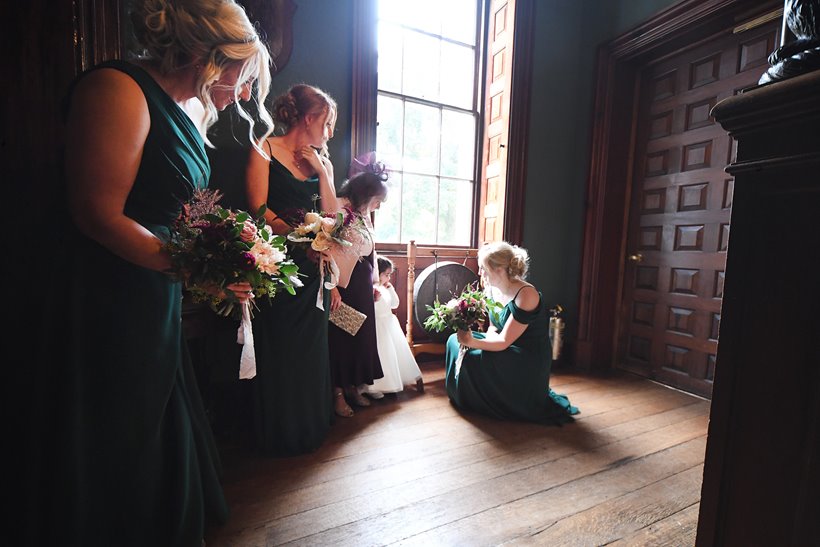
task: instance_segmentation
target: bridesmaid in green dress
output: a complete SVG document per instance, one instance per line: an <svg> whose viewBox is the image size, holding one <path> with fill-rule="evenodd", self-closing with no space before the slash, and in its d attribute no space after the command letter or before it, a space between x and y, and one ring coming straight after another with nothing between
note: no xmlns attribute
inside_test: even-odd
<svg viewBox="0 0 820 547"><path fill-rule="evenodd" d="M270 57L243 9L232 0L192 0L184 2L137 1L134 13L135 31L148 56L132 63L114 60L83 74L72 87L67 102L65 169L68 212L73 222L66 227L60 300L54 302L55 344L44 350L41 366L43 382L33 401L37 410L33 432L37 443L32 460L38 482L29 486L25 544L72 546L201 546L207 520L224 521L228 511L219 480L219 459L194 378L181 327L181 285L166 274L171 262L162 245L184 199L208 183L210 172L202 134L220 110L240 100L250 100L254 81L258 82L257 103L263 104L269 82ZM233 285L237 291L250 289L248 285ZM268 135L273 126L268 114Z"/></svg>
<svg viewBox="0 0 820 547"><path fill-rule="evenodd" d="M257 374L254 380L254 420L258 450L266 456L291 456L315 450L324 440L332 423L331 386L328 350L328 316L331 306L328 290L321 286L316 255L309 255L298 248L289 246L293 259L297 263L303 284L293 296L283 292L268 304L260 304L253 321ZM333 213L339 209L334 187L332 165L327 156L326 142L332 137L336 116L336 103L323 90L299 83L274 101L273 110L275 122L287 129L285 135L268 138L266 144L270 162L251 152L247 172L247 191L249 207L255 212L264 203L267 207L266 220L276 234L288 234L304 213L314 208L314 196L320 196L315 208Z"/></svg>
<svg viewBox="0 0 820 547"><path fill-rule="evenodd" d="M478 259L484 286L491 290L494 298L505 305L496 317L491 317L491 325L486 333L460 331L449 338L446 347L446 390L451 400L457 407L501 419L509 419L550 424L564 423L572 420L571 416L579 412L566 397L553 392L549 385L552 357L549 335L549 317L539 291L524 280L528 269L528 255L525 249L503 242L486 244L479 250ZM459 362L460 345L469 348Z"/></svg>

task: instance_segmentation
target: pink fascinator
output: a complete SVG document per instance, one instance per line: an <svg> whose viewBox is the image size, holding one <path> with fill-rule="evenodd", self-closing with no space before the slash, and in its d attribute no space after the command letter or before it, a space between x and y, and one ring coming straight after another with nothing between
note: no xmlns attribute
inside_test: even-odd
<svg viewBox="0 0 820 547"><path fill-rule="evenodd" d="M384 164L376 160L376 151L372 151L367 153L360 155L352 160L348 174L348 178L351 178L356 175L363 172L374 174L383 180L387 180L387 170Z"/></svg>

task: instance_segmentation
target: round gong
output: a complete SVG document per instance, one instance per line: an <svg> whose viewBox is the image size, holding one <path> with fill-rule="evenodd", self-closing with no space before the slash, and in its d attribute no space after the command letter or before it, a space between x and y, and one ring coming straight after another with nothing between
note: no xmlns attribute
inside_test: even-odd
<svg viewBox="0 0 820 547"><path fill-rule="evenodd" d="M475 282L479 279L476 273L460 263L448 261L441 261L427 267L416 277L413 294L414 308L414 316L416 327L427 333L432 340L438 342L445 342L452 332L446 331L438 332L425 330L423 326L425 320L431 313L426 306L432 305L438 296L439 302L446 302L456 296L460 295L467 285Z"/></svg>

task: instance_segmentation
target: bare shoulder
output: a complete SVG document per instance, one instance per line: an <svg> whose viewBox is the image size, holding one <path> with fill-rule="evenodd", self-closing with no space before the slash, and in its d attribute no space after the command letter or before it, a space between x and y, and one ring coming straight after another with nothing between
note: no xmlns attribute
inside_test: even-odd
<svg viewBox="0 0 820 547"><path fill-rule="evenodd" d="M124 107L129 108L144 108L147 112L147 102L144 94L138 83L129 75L119 70L112 68L99 68L89 73L80 79L72 93L72 106L78 102L84 104L95 104L100 108L109 108L113 110Z"/></svg>
<svg viewBox="0 0 820 547"><path fill-rule="evenodd" d="M123 72L112 68L99 68L81 78L72 92L66 130L68 149L75 146L80 149L96 150L103 145L114 154L126 154L140 150L150 129L151 124L147 101L141 88L135 80Z"/></svg>
<svg viewBox="0 0 820 547"><path fill-rule="evenodd" d="M536 309L540 303L540 295L537 289L532 285L528 284L524 284L518 293L515 299L515 305L520 309L527 311L532 311Z"/></svg>

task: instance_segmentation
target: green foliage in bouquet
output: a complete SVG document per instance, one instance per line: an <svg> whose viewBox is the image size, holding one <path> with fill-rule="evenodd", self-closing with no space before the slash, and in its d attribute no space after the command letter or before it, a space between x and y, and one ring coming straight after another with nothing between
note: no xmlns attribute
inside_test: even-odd
<svg viewBox="0 0 820 547"><path fill-rule="evenodd" d="M443 304L437 298L433 305L428 305L427 309L432 313L426 319L423 326L426 330L440 332L447 330L469 330L477 324L481 324L492 314L494 315L501 305L477 287L477 282L467 286L460 295Z"/></svg>
<svg viewBox="0 0 820 547"><path fill-rule="evenodd" d="M249 212L226 209L216 204L222 195L212 190L197 190L190 201L184 205L181 213L172 226L170 238L164 247L171 255L171 274L184 283L196 302L208 302L217 313L236 317L242 314L238 298L228 287L236 283L249 283L256 298L273 298L281 288L294 295L295 288L303 285L298 278L298 266L287 256L286 237L274 234L264 220L265 205L253 217Z"/></svg>

